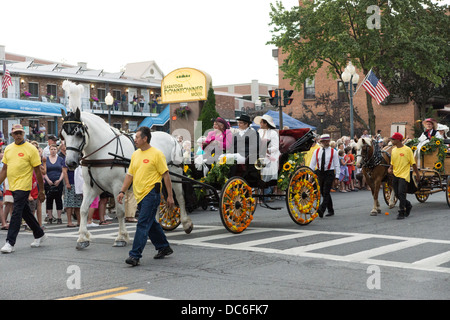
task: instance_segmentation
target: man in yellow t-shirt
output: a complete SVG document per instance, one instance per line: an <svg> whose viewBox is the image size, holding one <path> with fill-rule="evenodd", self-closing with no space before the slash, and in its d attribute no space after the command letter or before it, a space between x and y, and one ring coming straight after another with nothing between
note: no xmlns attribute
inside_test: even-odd
<svg viewBox="0 0 450 320"><path fill-rule="evenodd" d="M403 136L397 132L390 138L395 147L392 151L391 158L391 165L388 170L389 173L394 174L393 185L394 191L400 203L399 206L399 213L396 219L403 219L409 216L412 206L410 202L406 198L407 188L410 181L410 167L412 166L418 182L420 179L420 174L417 167L412 150L403 144Z"/></svg>
<svg viewBox="0 0 450 320"><path fill-rule="evenodd" d="M133 192L138 203L139 215L132 249L129 253L126 263L134 266L138 265L148 239L149 237L158 252L153 258L160 259L173 253L162 228L156 220L156 214L160 204L161 181L164 180L168 196L166 200L169 208L173 208L174 202L172 192L172 187L165 156L161 151L150 145L151 133L149 127L140 127L137 131L135 138L135 144L138 149L133 153L128 171L126 175L120 192L116 199L121 204L126 190L133 184Z"/></svg>
<svg viewBox="0 0 450 320"><path fill-rule="evenodd" d="M39 199L42 203L45 199L43 180L40 169L41 161L38 151L33 145L24 140L24 131L22 125L16 123L12 128L11 134L14 139L14 143L6 147L2 161L4 164L0 174L0 185L8 176L9 185L9 189L12 193L14 201L14 205L5 245L1 249L1 253L9 253L13 252L17 236L20 230L21 223L23 218L32 231L35 239L31 246L38 247L47 237L34 216L30 209L28 199L32 185L33 171L36 176L39 188Z"/></svg>

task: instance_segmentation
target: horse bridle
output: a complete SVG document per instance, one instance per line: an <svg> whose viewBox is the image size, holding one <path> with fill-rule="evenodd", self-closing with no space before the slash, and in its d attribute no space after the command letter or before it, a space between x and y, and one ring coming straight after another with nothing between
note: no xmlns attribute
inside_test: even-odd
<svg viewBox="0 0 450 320"><path fill-rule="evenodd" d="M358 157L362 157L362 159L361 166L364 167L372 169L373 168L379 165L382 165L383 157L381 154L384 151L378 149L376 151L376 147L374 145L374 139L372 142L372 155L369 157L364 157L362 154L356 156ZM368 150L371 146L369 144L365 144L365 145L361 147L361 154L364 149L365 152L365 156L369 154Z"/></svg>
<svg viewBox="0 0 450 320"><path fill-rule="evenodd" d="M79 129L82 133L82 141L79 147L77 148L69 146L66 146L66 150L74 151L78 153L82 156L82 151L84 148L86 144L86 139L85 135L87 134L89 137L89 134L87 126L82 122L81 121L67 120L68 121L63 121L62 128L68 135L72 135L76 134ZM65 126L69 124L75 124L71 130L67 130L67 126Z"/></svg>

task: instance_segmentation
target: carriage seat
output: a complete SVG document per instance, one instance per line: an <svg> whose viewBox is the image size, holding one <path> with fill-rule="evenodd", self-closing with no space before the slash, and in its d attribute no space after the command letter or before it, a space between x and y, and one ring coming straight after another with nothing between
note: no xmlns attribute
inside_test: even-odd
<svg viewBox="0 0 450 320"><path fill-rule="evenodd" d="M280 138L279 148L281 153L288 153L291 151L296 149L312 137L312 133L310 128L302 128L298 129L279 130L279 140ZM304 151L309 150L310 146L308 146L306 150L299 150Z"/></svg>

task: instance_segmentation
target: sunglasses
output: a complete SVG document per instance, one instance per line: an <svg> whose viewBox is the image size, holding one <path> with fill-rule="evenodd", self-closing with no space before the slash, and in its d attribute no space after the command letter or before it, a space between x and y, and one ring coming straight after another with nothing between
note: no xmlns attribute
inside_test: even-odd
<svg viewBox="0 0 450 320"><path fill-rule="evenodd" d="M25 132L21 131L15 131L17 132L12 132L12 135L21 135Z"/></svg>

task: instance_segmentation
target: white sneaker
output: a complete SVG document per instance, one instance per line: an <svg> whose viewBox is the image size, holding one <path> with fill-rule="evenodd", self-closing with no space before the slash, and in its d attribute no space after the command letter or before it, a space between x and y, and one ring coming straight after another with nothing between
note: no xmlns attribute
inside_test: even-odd
<svg viewBox="0 0 450 320"><path fill-rule="evenodd" d="M99 224L97 224L93 222L89 223L91 224L87 224L87 227L99 227Z"/></svg>
<svg viewBox="0 0 450 320"><path fill-rule="evenodd" d="M14 252L14 246L11 246L7 241L6 244L1 248L1 252L4 253L9 253Z"/></svg>
<svg viewBox="0 0 450 320"><path fill-rule="evenodd" d="M40 247L41 243L48 239L48 237L45 233L43 236L34 240L32 244L31 242L31 247L35 248Z"/></svg>

